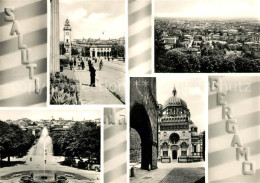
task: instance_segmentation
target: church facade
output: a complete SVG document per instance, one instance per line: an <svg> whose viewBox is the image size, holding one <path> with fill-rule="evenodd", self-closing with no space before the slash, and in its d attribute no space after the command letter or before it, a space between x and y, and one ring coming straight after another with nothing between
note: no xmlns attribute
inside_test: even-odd
<svg viewBox="0 0 260 183"><path fill-rule="evenodd" d="M159 106L160 115L158 123L159 129L158 128L159 144L159 157L161 160L161 162L184 162L182 163L188 162L203 161L204 157L205 138L205 133L198 133L198 129L196 125L192 122L191 117L190 111L188 107L186 102L177 96L177 91L174 86L174 88L172 92L173 96L168 99L164 104Z"/></svg>

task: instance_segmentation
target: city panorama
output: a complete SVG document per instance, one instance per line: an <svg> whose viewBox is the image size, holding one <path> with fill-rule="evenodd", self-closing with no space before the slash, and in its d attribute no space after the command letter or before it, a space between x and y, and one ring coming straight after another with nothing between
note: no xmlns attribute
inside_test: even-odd
<svg viewBox="0 0 260 183"><path fill-rule="evenodd" d="M260 25L260 21L256 19L228 19L212 18L208 19L204 18L155 18L155 68L157 72L237 72L259 72L260 54L260 44L259 39Z"/></svg>

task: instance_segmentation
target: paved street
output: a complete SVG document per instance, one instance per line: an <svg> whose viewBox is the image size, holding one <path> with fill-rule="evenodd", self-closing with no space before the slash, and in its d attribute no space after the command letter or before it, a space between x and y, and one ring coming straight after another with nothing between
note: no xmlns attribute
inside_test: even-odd
<svg viewBox="0 0 260 183"><path fill-rule="evenodd" d="M18 165L10 167L5 167L0 169L0 182L12 182L16 183L20 181L20 176L15 177L14 174L23 174L28 175L30 171L34 171L34 177L35 177L43 175L45 170L50 180L54 179L54 172L71 175L73 176L73 175L81 177L81 180L73 180L69 178L68 177L69 183L78 182L99 182L100 176L99 178L100 174L99 172L91 171L84 170L66 166L63 166L58 163L64 160L64 157L57 157L50 154L46 156L46 165L44 162L44 156L41 152L41 147L37 144L32 147L29 151L27 156L25 156L22 158L11 158L11 161L25 161L26 163L22 165ZM32 158L32 161L30 161L30 158ZM11 176L7 175L11 173Z"/></svg>
<svg viewBox="0 0 260 183"><path fill-rule="evenodd" d="M80 70L79 68L75 68L75 73L76 79L80 80L80 99L82 104L123 104L125 101L125 64L121 61L115 61L117 60L111 61L103 60L103 66L102 70L99 70L99 63L93 63L94 68L95 66L96 72L96 87L90 87L90 74L87 62L85 60L85 70Z"/></svg>
<svg viewBox="0 0 260 183"><path fill-rule="evenodd" d="M176 163L178 162L170 163L162 163L158 162L158 169L149 171L140 169L140 164L136 165L135 168L135 177L130 177L130 182L133 183L153 183L151 182L158 183L193 183L198 180L202 177L205 176L205 162L191 163Z"/></svg>

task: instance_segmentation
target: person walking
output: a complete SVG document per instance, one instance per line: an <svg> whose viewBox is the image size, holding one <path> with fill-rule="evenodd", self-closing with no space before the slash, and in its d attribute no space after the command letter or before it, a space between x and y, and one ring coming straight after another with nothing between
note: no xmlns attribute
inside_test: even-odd
<svg viewBox="0 0 260 183"><path fill-rule="evenodd" d="M76 57L74 57L74 67L76 67Z"/></svg>
<svg viewBox="0 0 260 183"><path fill-rule="evenodd" d="M82 70L84 70L85 66L84 62L85 61L81 60L81 66Z"/></svg>
<svg viewBox="0 0 260 183"><path fill-rule="evenodd" d="M96 71L92 64L90 64L90 72L91 82L90 86L93 87L95 87L95 78L96 74L95 73Z"/></svg>
<svg viewBox="0 0 260 183"><path fill-rule="evenodd" d="M73 68L73 62L74 61L70 60L70 70L74 69Z"/></svg>
<svg viewBox="0 0 260 183"><path fill-rule="evenodd" d="M90 68L91 62L90 58L88 61L89 71L92 70Z"/></svg>
<svg viewBox="0 0 260 183"><path fill-rule="evenodd" d="M99 64L99 69L101 70L103 66L103 61L101 60Z"/></svg>

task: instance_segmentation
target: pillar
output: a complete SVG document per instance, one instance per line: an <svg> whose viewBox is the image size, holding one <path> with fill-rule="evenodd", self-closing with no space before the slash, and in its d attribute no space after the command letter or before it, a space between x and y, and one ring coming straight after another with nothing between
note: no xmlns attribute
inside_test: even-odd
<svg viewBox="0 0 260 183"><path fill-rule="evenodd" d="M59 0L51 0L51 30L50 47L51 47L50 52L50 63L51 61L50 68L50 72L53 73L60 72L60 63L59 54L60 56L59 44L60 40L59 39Z"/></svg>

